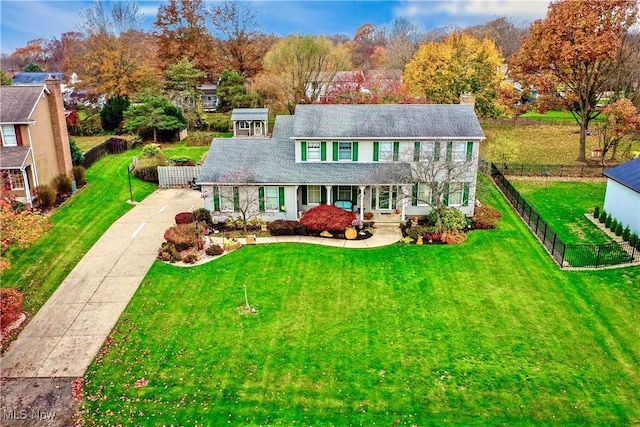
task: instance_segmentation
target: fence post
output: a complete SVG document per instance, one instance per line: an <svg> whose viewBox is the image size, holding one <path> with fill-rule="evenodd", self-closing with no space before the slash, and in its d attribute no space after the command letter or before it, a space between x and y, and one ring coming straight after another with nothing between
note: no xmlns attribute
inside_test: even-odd
<svg viewBox="0 0 640 427"><path fill-rule="evenodd" d="M598 245L598 250L596 260L595 268L597 269L599 265L600 254L602 245Z"/></svg>
<svg viewBox="0 0 640 427"><path fill-rule="evenodd" d="M565 256L567 245L566 243L563 243L564 245L561 258L561 262L560 264L561 268L564 268L564 264Z"/></svg>
<svg viewBox="0 0 640 427"><path fill-rule="evenodd" d="M552 247L551 252L553 258L554 249L555 251L555 246L557 235L558 234L554 232Z"/></svg>

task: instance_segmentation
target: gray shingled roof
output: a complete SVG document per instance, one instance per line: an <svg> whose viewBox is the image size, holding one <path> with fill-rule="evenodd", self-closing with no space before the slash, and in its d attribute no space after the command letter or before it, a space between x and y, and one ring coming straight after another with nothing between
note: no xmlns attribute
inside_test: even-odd
<svg viewBox="0 0 640 427"><path fill-rule="evenodd" d="M28 123L32 122L30 115L40 96L44 89L44 86L0 86L0 123Z"/></svg>
<svg viewBox="0 0 640 427"><path fill-rule="evenodd" d="M640 193L640 158L638 158L625 163L624 163L606 171L603 175L639 193Z"/></svg>
<svg viewBox="0 0 640 427"><path fill-rule="evenodd" d="M13 77L12 82L17 85L22 84L40 84L44 85L46 79L50 76L57 77L61 82L63 78L63 73L59 72L52 73L46 72L19 72Z"/></svg>
<svg viewBox="0 0 640 427"><path fill-rule="evenodd" d="M268 108L235 108L232 112L231 121L243 120L268 120Z"/></svg>
<svg viewBox="0 0 640 427"><path fill-rule="evenodd" d="M419 104L402 104L400 105L297 105L295 113L295 122L292 136L299 139L310 138L424 138L474 139L485 137L481 128L472 106L455 104L435 104L431 105Z"/></svg>
<svg viewBox="0 0 640 427"><path fill-rule="evenodd" d="M21 168L23 164L28 153L31 147L28 146L19 146L15 147L0 147L0 168L5 169L16 169Z"/></svg>

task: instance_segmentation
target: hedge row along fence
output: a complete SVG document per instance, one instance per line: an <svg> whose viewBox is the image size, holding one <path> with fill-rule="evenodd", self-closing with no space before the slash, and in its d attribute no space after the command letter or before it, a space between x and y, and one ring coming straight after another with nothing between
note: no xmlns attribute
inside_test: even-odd
<svg viewBox="0 0 640 427"><path fill-rule="evenodd" d="M492 162L491 167L491 175L493 180L521 217L549 252L561 268L599 268L609 266L626 264L640 261L640 251L633 245L628 242L616 242L598 245L592 244L566 244L539 214L520 194L498 168Z"/></svg>

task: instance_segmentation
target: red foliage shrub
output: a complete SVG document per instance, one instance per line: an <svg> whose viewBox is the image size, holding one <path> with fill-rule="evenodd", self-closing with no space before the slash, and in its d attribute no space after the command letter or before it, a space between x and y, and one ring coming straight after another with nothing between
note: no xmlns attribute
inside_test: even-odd
<svg viewBox="0 0 640 427"><path fill-rule="evenodd" d="M189 212L182 212L177 214L176 213L175 220L176 224L180 225L181 224L188 224L194 222L195 220L193 213Z"/></svg>
<svg viewBox="0 0 640 427"><path fill-rule="evenodd" d="M440 239L443 243L450 244L458 244L463 242L467 240L467 236L464 232L457 230L449 230L451 231L446 231L441 234Z"/></svg>
<svg viewBox="0 0 640 427"><path fill-rule="evenodd" d="M310 230L321 231L327 230L330 231L343 231L352 225L352 221L356 218L356 215L343 209L330 205L321 205L307 211L300 220L301 224Z"/></svg>
<svg viewBox="0 0 640 427"><path fill-rule="evenodd" d="M474 211L474 215L472 219L475 229L494 229L496 225L497 221L501 220L501 212L493 207L486 205L481 206L477 206Z"/></svg>
<svg viewBox="0 0 640 427"><path fill-rule="evenodd" d="M164 237L166 241L174 245L176 250L181 251L197 246L198 238L202 238L203 233L206 227L202 224L198 224L199 232L199 237L196 233L196 227L192 224L179 224L166 230Z"/></svg>
<svg viewBox="0 0 640 427"><path fill-rule="evenodd" d="M0 327L4 328L19 319L20 315L23 310L23 295L19 290L10 288L0 288Z"/></svg>

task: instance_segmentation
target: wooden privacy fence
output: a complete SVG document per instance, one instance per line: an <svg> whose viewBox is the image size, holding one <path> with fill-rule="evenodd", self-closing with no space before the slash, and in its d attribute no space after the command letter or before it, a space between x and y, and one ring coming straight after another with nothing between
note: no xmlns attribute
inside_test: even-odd
<svg viewBox="0 0 640 427"><path fill-rule="evenodd" d="M196 165L194 166L158 166L158 181L160 186L164 188L178 186L185 186L190 184L199 174L202 168L202 165Z"/></svg>
<svg viewBox="0 0 640 427"><path fill-rule="evenodd" d="M127 141L122 138L111 138L106 140L102 143L92 148L84 154L84 158L83 167L88 168L104 156L111 154L119 154L125 152L128 148Z"/></svg>

